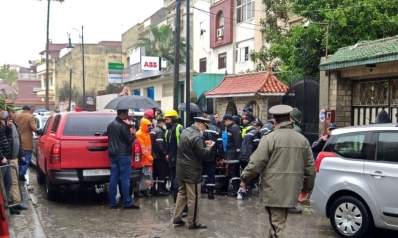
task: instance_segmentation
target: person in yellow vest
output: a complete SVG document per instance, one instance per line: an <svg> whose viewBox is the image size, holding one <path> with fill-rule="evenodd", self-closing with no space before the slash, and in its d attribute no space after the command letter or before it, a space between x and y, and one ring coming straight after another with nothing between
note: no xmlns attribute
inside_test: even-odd
<svg viewBox="0 0 398 238"><path fill-rule="evenodd" d="M254 119L252 115L248 113L246 113L242 118L243 125L242 128L241 132L242 138L246 135L247 131L249 131L252 127L251 122L252 124L253 119Z"/></svg>
<svg viewBox="0 0 398 238"><path fill-rule="evenodd" d="M169 163L171 178L172 187L174 198L174 203L176 203L178 188L176 177L176 170L177 154L180 141L180 136L182 131L184 127L178 123L179 116L176 110L170 110L165 112L164 117L166 125L165 139L166 149L166 159Z"/></svg>

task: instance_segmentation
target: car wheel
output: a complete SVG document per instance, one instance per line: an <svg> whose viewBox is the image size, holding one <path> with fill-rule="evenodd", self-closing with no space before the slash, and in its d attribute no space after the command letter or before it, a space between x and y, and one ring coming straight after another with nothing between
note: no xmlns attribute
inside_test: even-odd
<svg viewBox="0 0 398 238"><path fill-rule="evenodd" d="M39 164L36 165L36 170L37 180L38 184L43 185L45 182L45 175L42 171L39 166Z"/></svg>
<svg viewBox="0 0 398 238"><path fill-rule="evenodd" d="M371 222L370 214L365 206L361 201L354 197L349 196L345 196L336 200L333 204L330 211L330 221L333 228L341 237L359 238L365 236L369 230Z"/></svg>
<svg viewBox="0 0 398 238"><path fill-rule="evenodd" d="M59 190L57 185L54 185L51 181L47 175L46 177L46 196L47 200L52 201L54 201L56 198L58 190Z"/></svg>

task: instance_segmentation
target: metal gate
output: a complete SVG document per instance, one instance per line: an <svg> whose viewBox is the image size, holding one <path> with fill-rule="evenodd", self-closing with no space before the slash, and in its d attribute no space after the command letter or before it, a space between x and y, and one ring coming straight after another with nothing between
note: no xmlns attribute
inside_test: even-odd
<svg viewBox="0 0 398 238"><path fill-rule="evenodd" d="M301 127L303 131L303 135L308 139L311 144L319 138L319 84L316 78L309 77L304 77L292 85L289 90L285 95L282 100L283 104L286 104L299 109L302 113L302 122Z"/></svg>
<svg viewBox="0 0 398 238"><path fill-rule="evenodd" d="M391 78L375 79L364 81L352 81L352 118L351 125L365 125L375 123L377 114L384 109L389 114L390 122L397 123L398 111L398 78Z"/></svg>

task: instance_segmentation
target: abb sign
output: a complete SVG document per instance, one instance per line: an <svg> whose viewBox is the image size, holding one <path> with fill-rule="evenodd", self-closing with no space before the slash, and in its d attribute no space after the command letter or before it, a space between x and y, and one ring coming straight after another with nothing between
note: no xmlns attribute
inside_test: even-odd
<svg viewBox="0 0 398 238"><path fill-rule="evenodd" d="M141 70L146 70L159 71L160 69L160 57L152 57L142 56L141 61Z"/></svg>

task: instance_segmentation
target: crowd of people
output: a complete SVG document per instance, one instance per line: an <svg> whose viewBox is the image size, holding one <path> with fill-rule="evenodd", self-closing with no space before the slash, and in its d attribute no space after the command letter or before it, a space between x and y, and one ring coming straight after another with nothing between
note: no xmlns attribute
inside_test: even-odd
<svg viewBox="0 0 398 238"><path fill-rule="evenodd" d="M11 215L19 215L22 210L27 210L27 208L21 204L23 199L19 188L19 181L26 181L25 176L31 160L33 145L33 132L41 135L41 131L36 126L35 119L29 106L24 106L20 114L16 114L16 109L11 105L0 104L0 156L1 160L0 164L4 187L7 198L9 211Z"/></svg>

